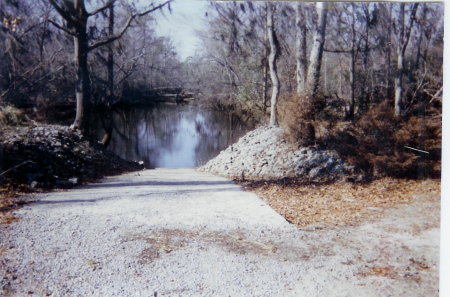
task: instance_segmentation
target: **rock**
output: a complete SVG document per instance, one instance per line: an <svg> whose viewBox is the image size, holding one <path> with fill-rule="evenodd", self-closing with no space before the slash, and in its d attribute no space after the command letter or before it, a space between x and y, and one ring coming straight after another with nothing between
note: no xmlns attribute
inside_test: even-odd
<svg viewBox="0 0 450 297"><path fill-rule="evenodd" d="M330 169L335 166L336 162L333 158L331 158L326 162L325 167L325 168Z"/></svg>
<svg viewBox="0 0 450 297"><path fill-rule="evenodd" d="M71 178L67 181L73 185L78 185L82 182L81 181L78 177L75 177Z"/></svg>
<svg viewBox="0 0 450 297"><path fill-rule="evenodd" d="M309 173L309 176L310 178L314 178L318 177L323 176L329 172L326 167L321 167L323 168L318 167L314 167L316 168L311 169Z"/></svg>
<svg viewBox="0 0 450 297"><path fill-rule="evenodd" d="M345 171L345 167L343 165L339 164L335 166L334 166L332 170L332 173L337 174L344 173Z"/></svg>
<svg viewBox="0 0 450 297"><path fill-rule="evenodd" d="M28 184L30 189L44 188L50 188L55 185L59 187L70 187L81 183L81 179L92 180L108 175L142 169L142 166L121 159L99 145L84 139L79 131L73 131L66 127L55 125L41 125L31 128L26 128L18 130L9 130L4 132L1 139L3 159L2 166L3 171L14 168L3 176L1 187L17 188Z"/></svg>
<svg viewBox="0 0 450 297"><path fill-rule="evenodd" d="M344 164L335 152L327 150L319 150L316 146L304 147L294 150L282 140L283 130L279 128L265 127L264 126L256 129L246 134L234 144L220 153L219 156L211 160L198 170L205 171L232 178L241 178L242 172L245 172L245 179L252 180L279 179L286 176L291 177L318 177L333 174L341 174L348 164ZM223 166L227 163L226 167Z"/></svg>
<svg viewBox="0 0 450 297"><path fill-rule="evenodd" d="M42 187L42 184L36 181L33 181L30 186L32 188L30 189L35 189L39 187Z"/></svg>

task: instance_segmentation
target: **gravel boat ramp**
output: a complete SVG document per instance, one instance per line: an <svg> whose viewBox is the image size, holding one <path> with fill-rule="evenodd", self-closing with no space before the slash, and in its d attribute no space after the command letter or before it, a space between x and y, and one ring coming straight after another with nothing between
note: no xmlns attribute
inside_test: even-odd
<svg viewBox="0 0 450 297"><path fill-rule="evenodd" d="M385 217L353 226L320 229L313 226L302 229L290 224L254 194L244 191L228 179L192 169L155 169L106 178L98 183L77 187L70 190L30 196L26 199L35 201L14 212L18 221L0 227L0 265L1 296L296 296L438 296L439 270L439 228L432 227L409 232L413 222L419 224L426 222L416 212L414 205L406 205L387 211ZM436 204L424 204L420 211L436 210Z"/></svg>

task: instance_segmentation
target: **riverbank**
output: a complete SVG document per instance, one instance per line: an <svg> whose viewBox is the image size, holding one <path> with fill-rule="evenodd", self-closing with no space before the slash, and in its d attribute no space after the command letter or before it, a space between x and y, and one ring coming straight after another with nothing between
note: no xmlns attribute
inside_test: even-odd
<svg viewBox="0 0 450 297"><path fill-rule="evenodd" d="M440 180L421 181L390 179L369 180L330 169L343 164L335 154L332 167L324 157L332 153L310 148L300 162L305 165L303 178L283 177L272 180L249 180L250 173L238 179L245 192L227 178L187 169L162 169L141 171L109 178L70 190L61 189L61 182L52 184L53 193L25 195L21 203L35 202L13 211L0 222L1 233L6 235L0 239L0 292L7 296L16 294L61 295L79 294L132 295L151 292L161 295L185 294L189 296L230 293L269 296L307 296L344 294L350 296L372 295L415 296L439 296ZM45 149L46 153L33 162L40 162L47 157L55 169L64 168L58 160L65 154L65 165L77 159L81 168L88 168L87 173L119 173L124 170L140 169L135 165L110 156L100 147L63 127L21 127L15 133L27 137L18 143L16 138L4 140L15 154L22 153L26 156ZM243 151L236 144L221 157ZM83 145L82 161L73 157ZM237 142L249 149L250 140ZM274 137L275 144L261 144L282 148ZM253 133L256 138L265 133ZM290 153L280 151L281 157Z"/></svg>
<svg viewBox="0 0 450 297"><path fill-rule="evenodd" d="M203 166L199 168L199 171L204 171L237 180L255 180L276 181L281 179L300 178L307 180L315 180L325 178L337 178L347 175L353 175L356 169L350 164L346 163L332 150L322 150L315 146L296 148L286 142L283 137L283 129L272 127L262 126L249 132L241 138Z"/></svg>
<svg viewBox="0 0 450 297"><path fill-rule="evenodd" d="M28 193L70 188L83 183L92 182L104 177L144 169L145 165L123 160L107 150L100 144L83 136L80 131L74 130L64 126L38 124L34 125L10 127L3 130L0 139L1 162L0 173L0 184L1 206L2 210L16 207L21 202L14 199L17 193Z"/></svg>
<svg viewBox="0 0 450 297"><path fill-rule="evenodd" d="M440 193L441 183L440 179L425 179L421 180L392 178L388 177L380 178L369 177L362 172L358 172L351 164L345 163L335 151L329 150L321 150L314 146L302 148L294 148L284 141L282 128L272 128L263 126L248 133L198 170L208 172L233 179L242 185L246 190L254 192L287 220L301 228L323 228L327 226L342 226L368 220L393 207L404 204L412 204L416 196L427 201L431 196L435 203L440 203ZM439 217L439 213L433 213L432 217Z"/></svg>

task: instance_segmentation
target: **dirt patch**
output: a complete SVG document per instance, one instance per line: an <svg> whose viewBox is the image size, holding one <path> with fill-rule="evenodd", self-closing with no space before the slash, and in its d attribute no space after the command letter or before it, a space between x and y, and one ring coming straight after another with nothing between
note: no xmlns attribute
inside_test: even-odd
<svg viewBox="0 0 450 297"><path fill-rule="evenodd" d="M0 213L0 224L9 224L13 222L17 222L18 220L19 219L10 212L4 212Z"/></svg>
<svg viewBox="0 0 450 297"><path fill-rule="evenodd" d="M419 273L421 271L430 269L430 268L425 259L420 260L416 260L413 258L409 259L410 263L397 268L393 266L381 266L375 265L371 266L369 265L365 265L358 274L363 277L372 276L380 276L387 277L391 279L402 279L402 278L414 281L418 283L421 279Z"/></svg>
<svg viewBox="0 0 450 297"><path fill-rule="evenodd" d="M346 181L324 182L309 182L294 180L286 184L282 182L248 182L242 183L244 188L257 194L273 208L290 222L300 227L315 225L319 228L327 226L340 226L345 225L379 216L384 210L400 204L405 204L413 202L414 198L420 196L421 202L440 202L440 193L441 183L439 179L411 180L384 178L365 183L358 183ZM429 220L428 228L439 227L439 217L434 216Z"/></svg>
<svg viewBox="0 0 450 297"><path fill-rule="evenodd" d="M0 225L3 224L8 224L17 221L18 219L13 213L14 210L18 209L27 203L25 201L13 191L5 194L0 194Z"/></svg>
<svg viewBox="0 0 450 297"><path fill-rule="evenodd" d="M132 240L143 240L150 246L141 252L139 264L147 264L161 257L164 253L168 254L174 251L186 249L188 245L195 244L198 250L205 250L213 246L219 247L225 251L230 253L244 255L249 253L263 255L275 254L281 248L272 241L266 242L249 239L244 233L238 232L229 233L219 232L204 232L200 231L194 232L187 232L186 230L174 229L164 229L148 233L129 234L122 240L125 242Z"/></svg>

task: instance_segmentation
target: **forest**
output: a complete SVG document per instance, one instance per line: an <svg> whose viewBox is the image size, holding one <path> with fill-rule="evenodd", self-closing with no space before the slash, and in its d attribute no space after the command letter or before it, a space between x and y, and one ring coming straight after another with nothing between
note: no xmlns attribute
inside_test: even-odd
<svg viewBox="0 0 450 297"><path fill-rule="evenodd" d="M204 105L228 114L237 120L255 125L264 124L284 127L286 141L297 147L314 145L334 149L350 162L370 175L418 178L440 176L442 118L444 3L340 2L270 2L210 1L205 15L198 15L204 22L203 29L195 33L201 41L197 53L182 62L170 37L158 35L154 13L172 14L171 0L157 3L147 1L95 0L1 0L0 61L0 122L5 127L25 120L70 125L88 135L92 119L101 110L109 110L115 106L155 101L153 97L145 95L161 88L177 88L191 94Z"/></svg>

